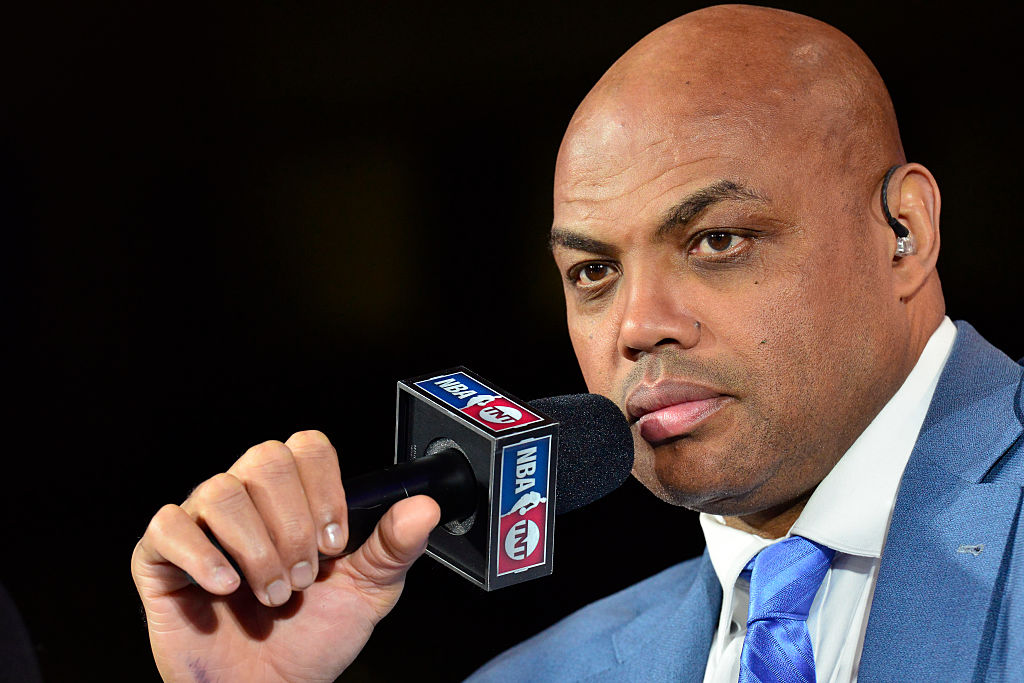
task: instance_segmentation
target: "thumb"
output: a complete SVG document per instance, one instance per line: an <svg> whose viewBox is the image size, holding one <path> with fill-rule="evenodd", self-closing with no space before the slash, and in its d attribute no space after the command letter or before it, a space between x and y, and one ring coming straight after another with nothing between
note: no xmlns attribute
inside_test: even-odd
<svg viewBox="0 0 1024 683"><path fill-rule="evenodd" d="M378 523L372 535L358 550L346 558L350 576L360 584L366 594L384 599L382 618L400 594L406 573L412 563L421 556L426 547L429 533L440 522L440 508L434 500L426 496L420 495L400 501L393 506Z"/></svg>

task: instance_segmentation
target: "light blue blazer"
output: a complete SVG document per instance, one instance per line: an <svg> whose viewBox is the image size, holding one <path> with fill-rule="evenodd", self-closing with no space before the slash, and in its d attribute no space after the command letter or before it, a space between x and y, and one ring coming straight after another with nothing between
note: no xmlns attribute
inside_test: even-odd
<svg viewBox="0 0 1024 683"><path fill-rule="evenodd" d="M1024 369L984 340L969 324L959 321L957 338L902 480L880 566L859 669L859 681L1024 681L1024 524L1021 512L1024 495ZM721 605L722 590L706 554L683 563L583 609L490 662L470 678L475 681L702 681Z"/></svg>

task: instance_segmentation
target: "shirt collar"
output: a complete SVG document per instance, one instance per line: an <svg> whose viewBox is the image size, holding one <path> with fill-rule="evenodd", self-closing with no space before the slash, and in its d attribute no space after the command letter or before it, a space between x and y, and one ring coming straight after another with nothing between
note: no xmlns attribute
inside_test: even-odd
<svg viewBox="0 0 1024 683"><path fill-rule="evenodd" d="M902 385L817 487L787 535L800 535L845 553L880 558L902 474L915 444L940 376L955 340L956 326L946 316L926 345L914 367ZM731 589L743 567L757 552L774 542L727 526L721 516L702 513L700 519L711 561L723 586Z"/></svg>

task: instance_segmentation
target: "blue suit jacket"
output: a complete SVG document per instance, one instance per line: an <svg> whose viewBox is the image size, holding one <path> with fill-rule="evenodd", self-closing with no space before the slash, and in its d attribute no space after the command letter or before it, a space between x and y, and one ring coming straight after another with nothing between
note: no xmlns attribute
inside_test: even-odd
<svg viewBox="0 0 1024 683"><path fill-rule="evenodd" d="M901 483L881 563L860 664L859 681L1024 681L1024 524L1021 513L1024 478L1024 369L986 342L969 324L959 322L957 338ZM492 661L472 677L479 681L702 681L722 599L721 589L706 553L585 608Z"/></svg>

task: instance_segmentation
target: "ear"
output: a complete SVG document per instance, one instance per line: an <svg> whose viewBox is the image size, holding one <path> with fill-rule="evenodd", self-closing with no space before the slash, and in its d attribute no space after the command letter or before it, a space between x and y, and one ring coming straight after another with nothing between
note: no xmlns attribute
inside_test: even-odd
<svg viewBox="0 0 1024 683"><path fill-rule="evenodd" d="M895 172L890 180L886 199L892 215L909 230L914 244L914 252L901 256L897 255L897 235L890 229L888 233L894 280L894 293L902 300L906 300L919 290L934 273L940 245L939 221L941 202L939 189L933 175L923 165L911 163L902 166Z"/></svg>

